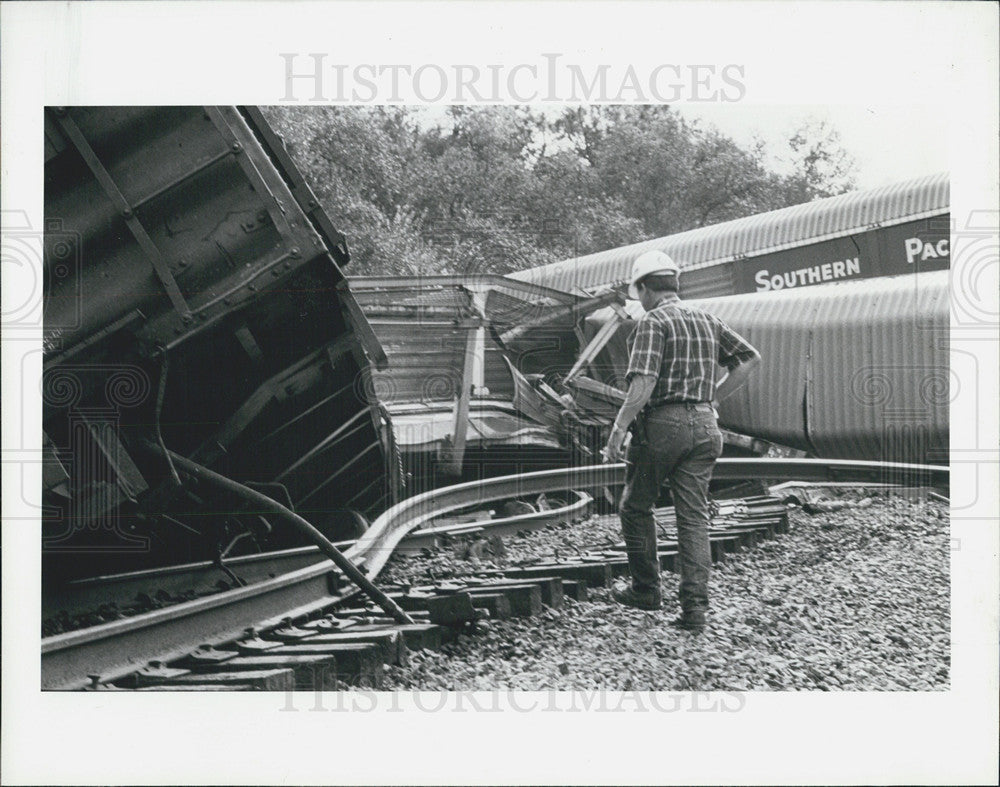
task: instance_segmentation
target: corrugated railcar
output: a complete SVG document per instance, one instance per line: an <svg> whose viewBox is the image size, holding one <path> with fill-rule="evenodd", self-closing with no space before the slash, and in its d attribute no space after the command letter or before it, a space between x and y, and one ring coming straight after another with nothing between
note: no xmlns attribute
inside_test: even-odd
<svg viewBox="0 0 1000 787"><path fill-rule="evenodd" d="M253 484L300 513L333 537L349 534L394 501L400 480L387 418L371 391L370 361L385 357L353 298L340 268L350 260L344 238L327 217L258 110L232 107L72 107L45 111L44 408L43 555L47 579L287 545L289 536L266 520L180 475L164 458L164 446L239 481Z"/></svg>
<svg viewBox="0 0 1000 787"><path fill-rule="evenodd" d="M842 281L945 269L949 267L949 176L944 173L828 198L584 256L510 274L512 278L570 292L585 291L626 282L633 259L643 251L658 250L671 254L683 271L681 286L683 297L698 298L780 290Z"/></svg>
<svg viewBox="0 0 1000 787"><path fill-rule="evenodd" d="M749 294L689 301L724 320L761 351L762 363L747 385L720 405L720 424L729 429L823 457L928 463L948 463L949 406L952 390L949 349L949 272L940 271L914 275L787 290L766 295ZM635 322L625 321L594 364L600 381L621 387L628 356L628 339ZM592 336L612 315L607 309L587 317L587 333ZM626 306L633 321L643 314L638 302Z"/></svg>

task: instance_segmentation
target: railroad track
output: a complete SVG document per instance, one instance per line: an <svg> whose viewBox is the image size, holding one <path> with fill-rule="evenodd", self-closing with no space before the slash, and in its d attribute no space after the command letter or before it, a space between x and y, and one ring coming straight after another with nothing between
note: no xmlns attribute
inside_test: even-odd
<svg viewBox="0 0 1000 787"><path fill-rule="evenodd" d="M42 607L43 637L72 631L267 580L320 562L325 558L316 546L308 546L229 558L224 561L206 561L75 580L43 592ZM431 521L432 526L408 533L397 548L397 552L417 551L438 545L444 539L455 537L471 537L488 529L491 534L501 535L544 526L550 523L580 519L589 513L594 498L583 492L571 492L572 501L563 505L532 506L520 501L511 501L529 509L527 513L491 519L488 511L479 511L474 515ZM333 544L340 550L348 550L356 541L350 540Z"/></svg>
<svg viewBox="0 0 1000 787"><path fill-rule="evenodd" d="M411 626L399 626L378 615L361 614L356 591L327 559L256 583L133 617L42 639L42 688L67 690L133 681L131 685L230 686L281 689L305 686L307 673L313 675L312 684L330 688L346 672L363 682L366 676L378 681L372 666L379 657L400 659L403 647L391 644L408 634L422 647L434 645L437 623L457 621L477 608L468 592L451 587L447 594L421 590L419 596L428 606ZM484 502L575 489L598 489L622 484L625 466L618 464L539 472L456 485L415 496L389 509L344 554L370 578L376 577L405 536L438 516ZM835 460L776 459L723 459L717 464L714 478L886 483L948 487L948 469L944 467ZM573 566L545 565L518 568L502 582L527 579L590 582L565 573L612 575L616 561L611 555L593 556ZM334 683L315 677L316 668L331 663L338 651L338 672L323 671ZM402 606L414 603L410 591L394 590ZM328 617L331 610L355 604L346 617ZM204 683L207 664L217 666L215 682ZM221 667L232 662L239 653L241 670L230 673ZM742 543L753 543L761 529L749 527ZM326 657L307 647L306 641L331 651ZM765 534L782 526L772 520L762 525ZM273 667L290 659L299 670ZM226 644L236 647L221 654L211 646ZM725 554L725 545L714 548L716 558ZM492 577L478 577L472 584L484 584ZM672 557L664 552L663 562L668 568ZM314 640L318 636L335 639L328 642ZM344 640L349 628L354 642ZM739 548L741 536L729 546Z"/></svg>
<svg viewBox="0 0 1000 787"><path fill-rule="evenodd" d="M382 589L416 620L412 625L401 625L370 602L364 606L337 605L302 620L287 619L264 633L251 628L242 637L218 647L200 647L168 664L158 661L119 680L115 687L146 690L280 689L333 690L353 686L381 689L383 665L406 666L410 649L437 649L463 631L478 631L482 621L536 616L546 609L562 609L566 597L585 602L591 589L606 587L612 578L628 571L624 542L579 549L569 558L525 561L501 570L478 571L474 574L439 573L424 584L382 584ZM717 506L711 536L713 560L717 561L770 535L787 530L785 507L777 498L760 497L748 500L729 501ZM657 511L657 521L664 535L659 554L662 568L673 571L676 554L676 535L672 508ZM482 528L471 535L475 539L490 528Z"/></svg>

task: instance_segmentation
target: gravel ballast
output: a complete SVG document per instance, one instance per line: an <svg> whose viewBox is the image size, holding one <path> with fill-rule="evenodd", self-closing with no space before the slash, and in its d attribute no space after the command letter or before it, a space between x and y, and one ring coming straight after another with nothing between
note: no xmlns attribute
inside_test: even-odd
<svg viewBox="0 0 1000 787"><path fill-rule="evenodd" d="M588 602L566 601L562 610L545 609L541 616L487 622L436 651L415 651L407 668L388 668L385 689L468 690L508 689L712 690L946 690L949 686L950 636L948 511L939 501L915 502L891 496L873 498L866 506L810 515L795 507L790 512L791 530L712 567L712 608L706 633L698 635L672 629L668 624L676 615L677 576L663 573L664 610L650 613L623 607L612 600L608 589L592 589ZM503 545L464 555L452 546L420 556L393 558L381 578L386 581L419 583L453 573L467 573L544 556L570 556L579 549L620 540L617 516L603 516L504 539Z"/></svg>

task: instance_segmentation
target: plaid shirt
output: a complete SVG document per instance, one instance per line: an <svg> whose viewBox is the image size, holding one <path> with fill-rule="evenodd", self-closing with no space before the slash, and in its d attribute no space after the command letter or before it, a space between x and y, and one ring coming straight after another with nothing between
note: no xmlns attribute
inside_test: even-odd
<svg viewBox="0 0 1000 787"><path fill-rule="evenodd" d="M714 398L720 364L730 370L754 357L756 351L748 342L719 319L692 305L683 304L678 297L669 297L643 316L636 326L626 378L629 383L636 374L653 376L658 378L648 406L682 402L711 402Z"/></svg>

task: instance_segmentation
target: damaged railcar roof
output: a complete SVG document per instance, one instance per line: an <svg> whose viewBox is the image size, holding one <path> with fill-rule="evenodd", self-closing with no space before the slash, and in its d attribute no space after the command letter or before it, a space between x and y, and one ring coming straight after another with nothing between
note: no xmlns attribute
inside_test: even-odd
<svg viewBox="0 0 1000 787"><path fill-rule="evenodd" d="M621 293L610 290L583 297L493 275L401 277L351 277L350 284L364 315L388 355L388 368L372 372L371 384L378 400L391 414L396 443L406 455L442 451L453 474L460 473L464 448L551 449L564 452L569 446L561 436L558 420L533 418L541 411L523 412L513 371L519 366L538 384L548 369L564 364L568 369L576 360L577 332L581 319L595 308L624 301Z"/></svg>
<svg viewBox="0 0 1000 787"><path fill-rule="evenodd" d="M529 446L559 449L561 444L548 428L527 419L507 402L495 400L475 402L470 406L468 418L469 429L467 439L469 446L487 447L500 445ZM428 450L443 444L451 439L454 427L454 417L450 406L431 403L398 404L391 408L393 429L398 446L405 452Z"/></svg>
<svg viewBox="0 0 1000 787"><path fill-rule="evenodd" d="M370 325L389 357L388 368L372 374L378 400L390 408L403 403L452 401L470 384L479 395L513 397L514 389L504 355L510 342L519 342L516 352L550 353L560 345L559 336L572 330L584 313L621 297L610 291L586 298L538 285L514 281L499 275L410 276L406 277L350 277L350 287Z"/></svg>

